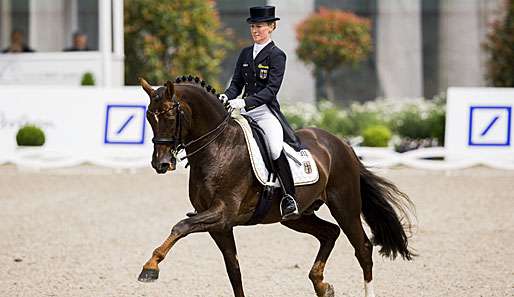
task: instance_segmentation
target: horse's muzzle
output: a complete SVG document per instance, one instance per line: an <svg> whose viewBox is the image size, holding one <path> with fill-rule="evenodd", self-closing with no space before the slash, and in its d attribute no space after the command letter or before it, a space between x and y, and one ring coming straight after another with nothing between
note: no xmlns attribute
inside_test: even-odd
<svg viewBox="0 0 514 297"><path fill-rule="evenodd" d="M159 174L163 174L169 171L172 171L176 169L176 160L172 158L171 162L164 162L156 163L152 162L152 166L156 171Z"/></svg>

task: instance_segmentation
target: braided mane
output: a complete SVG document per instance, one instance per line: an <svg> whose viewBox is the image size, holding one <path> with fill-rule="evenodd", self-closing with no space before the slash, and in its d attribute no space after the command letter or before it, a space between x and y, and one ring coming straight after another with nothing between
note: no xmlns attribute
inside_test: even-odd
<svg viewBox="0 0 514 297"><path fill-rule="evenodd" d="M208 84L203 80L202 80L197 76L194 77L190 75L187 76L183 75L184 76L180 76L175 79L175 83L193 83L198 86L204 88L208 93L212 93L214 96L216 93L216 91L212 86Z"/></svg>

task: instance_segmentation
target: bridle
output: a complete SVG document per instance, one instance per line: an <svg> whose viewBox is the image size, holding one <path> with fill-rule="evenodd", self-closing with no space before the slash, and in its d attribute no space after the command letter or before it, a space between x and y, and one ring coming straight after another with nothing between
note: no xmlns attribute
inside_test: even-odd
<svg viewBox="0 0 514 297"><path fill-rule="evenodd" d="M182 135L184 116L184 112L179 102L174 93L172 98L173 104L170 108L156 112L148 111L146 112L157 117L162 114L166 113L173 110L176 116L175 125L175 134L171 137L152 137L152 143L159 145L170 145L172 155L176 158L177 154L183 149L187 149L197 144L201 141L213 135L212 138L198 148L182 157L180 161L195 155L204 149L218 138L226 128L231 117L231 111L227 113L223 120L213 129L199 137L186 143L185 144Z"/></svg>

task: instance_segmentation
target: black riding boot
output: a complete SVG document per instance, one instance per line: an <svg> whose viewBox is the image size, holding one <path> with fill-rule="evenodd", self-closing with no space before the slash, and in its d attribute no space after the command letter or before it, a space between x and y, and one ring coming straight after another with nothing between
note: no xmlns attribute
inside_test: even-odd
<svg viewBox="0 0 514 297"><path fill-rule="evenodd" d="M275 169L278 176L280 182L284 191L284 195L280 203L282 218L284 220L296 219L300 216L297 204L295 200L295 191L294 182L289 164L286 157L284 151L282 151L280 157L274 161Z"/></svg>

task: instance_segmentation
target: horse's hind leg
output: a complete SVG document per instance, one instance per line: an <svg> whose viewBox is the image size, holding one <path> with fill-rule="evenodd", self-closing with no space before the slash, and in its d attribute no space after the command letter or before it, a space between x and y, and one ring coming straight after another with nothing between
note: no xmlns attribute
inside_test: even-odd
<svg viewBox="0 0 514 297"><path fill-rule="evenodd" d="M375 297L372 284L372 245L364 231L360 217L361 209L361 201L358 183L356 183L357 187L350 187L353 189L348 189L335 193L335 191L329 191L327 204L332 215L336 220L354 248L356 257L363 271L365 292L365 297Z"/></svg>
<svg viewBox="0 0 514 297"><path fill-rule="evenodd" d="M329 256L340 233L340 228L336 225L321 219L314 214L310 215L304 215L296 220L282 222L282 224L298 232L311 234L320 241L320 247L315 262L310 271L309 276L313 284L317 296L322 297L334 297L334 288L328 283L323 281L325 264Z"/></svg>

